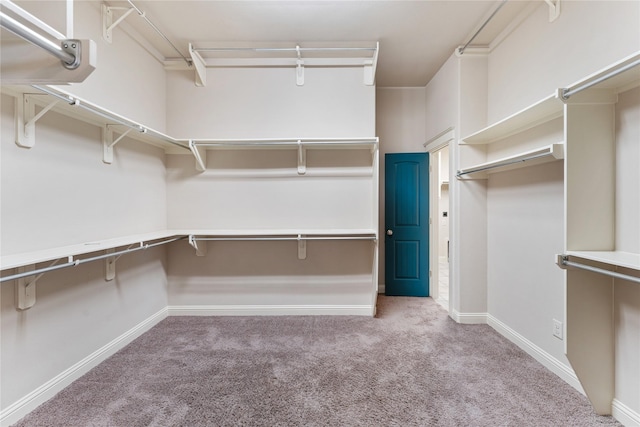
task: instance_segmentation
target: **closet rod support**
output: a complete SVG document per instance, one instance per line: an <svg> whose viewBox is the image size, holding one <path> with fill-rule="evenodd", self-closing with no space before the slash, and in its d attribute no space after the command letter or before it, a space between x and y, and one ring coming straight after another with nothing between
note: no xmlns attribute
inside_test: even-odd
<svg viewBox="0 0 640 427"><path fill-rule="evenodd" d="M77 40L60 40L52 41L2 12L0 12L0 26L21 38L34 45L39 47L48 53L59 59L65 68L75 70L80 64L80 59L78 54L80 42Z"/></svg>

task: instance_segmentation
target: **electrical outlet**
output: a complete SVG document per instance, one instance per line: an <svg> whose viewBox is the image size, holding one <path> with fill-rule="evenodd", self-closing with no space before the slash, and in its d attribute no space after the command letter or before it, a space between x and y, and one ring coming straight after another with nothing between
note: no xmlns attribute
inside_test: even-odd
<svg viewBox="0 0 640 427"><path fill-rule="evenodd" d="M553 319L553 335L562 341L563 337L563 323L555 319Z"/></svg>

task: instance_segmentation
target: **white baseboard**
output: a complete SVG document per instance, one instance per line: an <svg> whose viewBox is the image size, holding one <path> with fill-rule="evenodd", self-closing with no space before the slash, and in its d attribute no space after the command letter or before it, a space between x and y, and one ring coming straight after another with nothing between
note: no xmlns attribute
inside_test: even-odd
<svg viewBox="0 0 640 427"><path fill-rule="evenodd" d="M378 287L378 294L380 294L384 295L385 293L385 288L386 290L385 284L379 284Z"/></svg>
<svg viewBox="0 0 640 427"><path fill-rule="evenodd" d="M612 416L618 421L627 427L640 427L640 413L633 410L621 402L616 399L613 399L612 406Z"/></svg>
<svg viewBox="0 0 640 427"><path fill-rule="evenodd" d="M168 306L168 312L169 316L262 316L273 315L277 316L288 315L353 315L372 316L373 308L371 305L200 305L190 305L188 306Z"/></svg>
<svg viewBox="0 0 640 427"><path fill-rule="evenodd" d="M69 385L137 338L167 317L168 313L166 307L161 310L102 347L23 397L0 412L0 426L5 427L15 423Z"/></svg>
<svg viewBox="0 0 640 427"><path fill-rule="evenodd" d="M488 313L461 313L453 309L450 313L451 318L458 323L465 324L487 324L487 319Z"/></svg>
<svg viewBox="0 0 640 427"><path fill-rule="evenodd" d="M571 367L566 365L510 327L490 314L487 314L487 323L498 332L504 336L523 350L578 391L584 395L585 393L575 373Z"/></svg>

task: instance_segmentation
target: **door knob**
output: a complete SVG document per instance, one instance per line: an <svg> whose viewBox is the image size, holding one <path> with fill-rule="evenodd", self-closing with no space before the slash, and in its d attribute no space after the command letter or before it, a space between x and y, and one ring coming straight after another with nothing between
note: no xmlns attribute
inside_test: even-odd
<svg viewBox="0 0 640 427"><path fill-rule="evenodd" d="M389 229L386 231L386 233L388 236L392 236L393 234L393 230Z"/></svg>

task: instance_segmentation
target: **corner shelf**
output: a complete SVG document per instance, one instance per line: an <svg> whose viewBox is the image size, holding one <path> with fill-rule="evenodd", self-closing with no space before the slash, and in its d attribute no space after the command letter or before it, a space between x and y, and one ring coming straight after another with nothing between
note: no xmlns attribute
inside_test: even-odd
<svg viewBox="0 0 640 427"><path fill-rule="evenodd" d="M2 86L2 92L16 98L16 127L17 131L16 142L21 146L27 148L33 147L35 143L35 126L38 119L47 112L51 110L62 114L103 128L103 142L105 146L105 163L111 162L106 155L108 149L112 150L114 145L125 135L132 139L159 147L168 152L177 153L185 153L189 148L187 144L126 117L113 112L72 94L52 86ZM120 134L120 139L112 140L113 132ZM35 115L35 105L43 107L39 113ZM106 138L111 134L111 140Z"/></svg>
<svg viewBox="0 0 640 427"><path fill-rule="evenodd" d="M8 255L3 255L0 259L0 270L6 270L29 265L36 264L57 259L77 256L99 251L105 251L110 249L162 239L180 236L182 234L169 230L163 230L154 232L139 234L77 244L40 250Z"/></svg>
<svg viewBox="0 0 640 427"><path fill-rule="evenodd" d="M479 164L468 168L459 170L456 175L458 178L462 178L465 174L467 179L486 179L488 174L521 168L554 161L564 159L564 143L555 143L539 149L531 150L514 155Z"/></svg>

